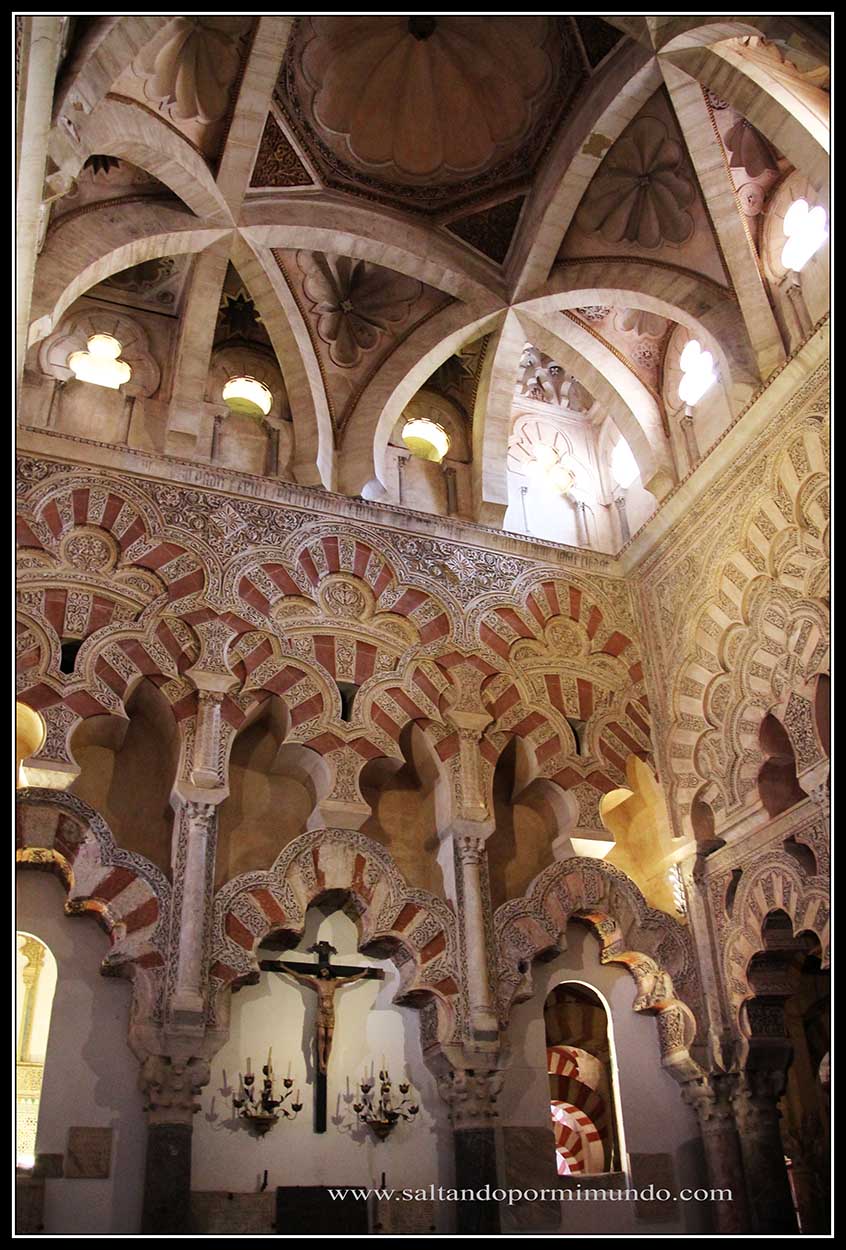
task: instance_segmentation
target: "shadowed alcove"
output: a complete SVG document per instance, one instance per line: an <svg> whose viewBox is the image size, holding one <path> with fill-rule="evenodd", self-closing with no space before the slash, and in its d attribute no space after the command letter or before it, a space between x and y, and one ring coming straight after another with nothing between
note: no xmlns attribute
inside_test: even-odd
<svg viewBox="0 0 846 1250"><path fill-rule="evenodd" d="M382 844L389 850L405 880L411 885L427 890L441 898L445 896L442 870L438 859L440 848L437 830L436 793L440 777L439 764L432 745L414 721L404 727L399 740L403 761L379 757L368 763L362 771L360 782L362 795L371 808L371 814L362 827L362 833Z"/></svg>
<svg viewBox="0 0 846 1250"><path fill-rule="evenodd" d="M178 761L177 729L170 704L155 684L144 678L136 687L126 705L128 721L111 716L97 716L84 720L73 735L72 749L81 771L70 790L88 803L106 820L119 847L144 855L170 877L171 873L171 843L173 820L170 796Z"/></svg>
<svg viewBox="0 0 846 1250"><path fill-rule="evenodd" d="M320 756L302 745L284 743L290 724L290 715L284 703L275 696L269 696L240 730L231 748L229 771L229 795L220 806L218 821L218 845L216 861L216 888L240 873L270 866L289 842L310 827L317 805L328 791L328 768Z"/></svg>

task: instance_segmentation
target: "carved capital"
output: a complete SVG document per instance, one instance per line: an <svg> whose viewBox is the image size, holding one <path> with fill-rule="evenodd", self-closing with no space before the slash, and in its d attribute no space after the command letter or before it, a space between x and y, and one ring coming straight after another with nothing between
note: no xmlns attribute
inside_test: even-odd
<svg viewBox="0 0 846 1250"><path fill-rule="evenodd" d="M144 1060L139 1077L139 1086L144 1096L144 1104L150 1123L191 1123L192 1117L200 1109L196 1097L210 1079L210 1068L207 1060L194 1058L184 1061L174 1061L169 1056L153 1055Z"/></svg>
<svg viewBox="0 0 846 1250"><path fill-rule="evenodd" d="M504 1072L499 1069L473 1069L451 1068L443 1075L438 1078L439 1093L448 1106L453 1129L491 1127L498 1115L496 1103L504 1082Z"/></svg>
<svg viewBox="0 0 846 1250"><path fill-rule="evenodd" d="M482 862L485 852L485 839L481 837L472 835L461 835L455 838L456 853L461 864L478 865Z"/></svg>

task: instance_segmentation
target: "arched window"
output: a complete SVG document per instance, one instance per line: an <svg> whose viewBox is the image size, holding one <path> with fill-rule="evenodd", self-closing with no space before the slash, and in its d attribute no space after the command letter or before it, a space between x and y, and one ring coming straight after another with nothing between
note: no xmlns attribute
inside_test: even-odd
<svg viewBox="0 0 846 1250"><path fill-rule="evenodd" d="M17 935L17 974L16 978L17 1032L16 1061L16 1166L29 1169L34 1166L40 1097L57 971L56 960L46 945L33 935L19 931Z"/></svg>
<svg viewBox="0 0 846 1250"><path fill-rule="evenodd" d="M567 982L553 988L547 999L544 1008L550 1093L550 1111L555 1139L557 1171L561 1175L592 1174L622 1170L623 1146L618 1101L616 1067L610 1017L604 1001L592 988L580 982Z"/></svg>

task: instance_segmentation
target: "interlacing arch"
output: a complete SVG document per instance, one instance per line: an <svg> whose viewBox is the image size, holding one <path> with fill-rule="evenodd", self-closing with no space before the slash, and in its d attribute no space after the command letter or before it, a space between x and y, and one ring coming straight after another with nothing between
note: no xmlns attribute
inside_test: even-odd
<svg viewBox="0 0 846 1250"><path fill-rule="evenodd" d="M396 960L402 983L395 1001L421 1006L434 1003L436 1021L429 1043L447 1044L461 1035L463 1013L459 991L458 950L454 915L444 902L425 891L407 887L386 849L358 833L336 829L320 829L302 834L286 846L269 870L244 873L225 884L215 898L210 974L212 1011L219 1017L226 1009L219 999L223 990L257 978L256 950L270 933L290 934L292 945L302 936L307 908L328 897L341 902L359 924L361 951Z"/></svg>
<svg viewBox="0 0 846 1250"><path fill-rule="evenodd" d="M522 898L508 901L497 909L494 920L498 958L498 1011L504 1028L513 1005L532 996L532 963L537 957L566 949L566 929L572 919L588 924L601 943L600 962L624 964L636 982L636 994L632 1009L656 1014L663 1065L679 1080L688 1079L700 1070L688 1052L696 1033L696 1017L678 994L695 994L696 978L692 946L688 931L671 917L648 906L636 885L620 871L595 859L572 858L550 865L535 878Z"/></svg>
<svg viewBox="0 0 846 1250"><path fill-rule="evenodd" d="M63 883L68 895L64 910L70 915L91 912L108 934L111 949L100 967L103 974L131 976L136 979L136 997L140 992L150 1011L160 1014L161 1006L157 999L160 971L166 963L167 929L171 887L163 873L142 855L119 849L107 824L97 812L77 796L52 790L24 789L17 792L16 862L20 865L53 871Z"/></svg>
<svg viewBox="0 0 846 1250"><path fill-rule="evenodd" d="M767 485L753 501L740 531L738 547L718 565L706 603L688 614L689 625L679 653L689 656L674 681L672 701L675 718L669 734L669 754L673 764L669 781L671 797L683 815L688 815L694 793L706 780L719 791L718 810L731 811L742 807L756 793L757 773L762 761L758 741L760 722L770 710L789 701L791 689L800 692L814 674L827 670L829 637L827 536L828 530L828 463L818 420L809 419L789 438L773 462Z"/></svg>

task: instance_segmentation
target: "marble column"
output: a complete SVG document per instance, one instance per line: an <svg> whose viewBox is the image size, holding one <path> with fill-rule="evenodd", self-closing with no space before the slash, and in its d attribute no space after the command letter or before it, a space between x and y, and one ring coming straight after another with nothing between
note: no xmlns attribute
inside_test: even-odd
<svg viewBox="0 0 846 1250"><path fill-rule="evenodd" d="M21 70L21 97L17 106L16 253L16 385L20 385L27 346L32 290L42 215L42 203L55 82L68 17L53 15L26 15L23 19L30 27L27 48Z"/></svg>
<svg viewBox="0 0 846 1250"><path fill-rule="evenodd" d="M456 1205L456 1233L463 1235L496 1234L500 1232L499 1204L492 1199L476 1198L478 1191L492 1193L497 1187L497 1167L494 1123L497 1115L496 1102L503 1083L504 1072L487 1064L480 1056L478 1068L451 1067L438 1081L439 1092L449 1106L455 1158L455 1188L460 1195ZM461 1190L472 1191L474 1196L461 1197Z"/></svg>
<svg viewBox="0 0 846 1250"><path fill-rule="evenodd" d="M731 1100L734 1078L727 1074L716 1074L699 1080L689 1082L682 1087L682 1098L696 1111L705 1154L710 1188L729 1192L731 1196L715 1200L712 1205L716 1233L740 1235L751 1232L751 1219L747 1197L741 1148Z"/></svg>
<svg viewBox="0 0 846 1250"><path fill-rule="evenodd" d="M784 1086L784 1073L771 1071L747 1071L742 1074L732 1095L732 1102L738 1130L753 1228L759 1234L797 1234L798 1228L785 1162L784 1149L780 1130L778 1101Z"/></svg>
<svg viewBox="0 0 846 1250"><path fill-rule="evenodd" d="M193 786L203 789L214 789L220 784L218 774L218 752L220 740L220 708L225 696L223 691L200 688L198 692L197 726L191 772L191 782Z"/></svg>
<svg viewBox="0 0 846 1250"><path fill-rule="evenodd" d="M162 1054L148 1057L143 1064L139 1083L145 1098L148 1128L141 1233L156 1235L184 1235L191 1232L191 1157L193 1116L199 1109L197 1095L210 1078L209 1064L204 1060L193 1058L179 1062Z"/></svg>
<svg viewBox="0 0 846 1250"><path fill-rule="evenodd" d="M485 842L483 837L465 833L455 837L454 842L457 864L461 878L461 899L460 918L463 922L464 951L472 1033L476 1041L497 1044L499 1039L498 1024L491 994L485 924L485 903L481 875L485 868Z"/></svg>
<svg viewBox="0 0 846 1250"><path fill-rule="evenodd" d="M169 1027L178 1031L203 1032L206 981L205 956L206 940L211 919L212 875L214 865L216 830L216 807L210 803L182 801L177 811L174 862L174 889L171 940L172 957L176 963L175 982L168 1004Z"/></svg>
<svg viewBox="0 0 846 1250"><path fill-rule="evenodd" d="M700 454L695 431L694 416L692 408L686 404L683 414L679 419L679 424L684 440L690 470L694 469L699 462Z"/></svg>

